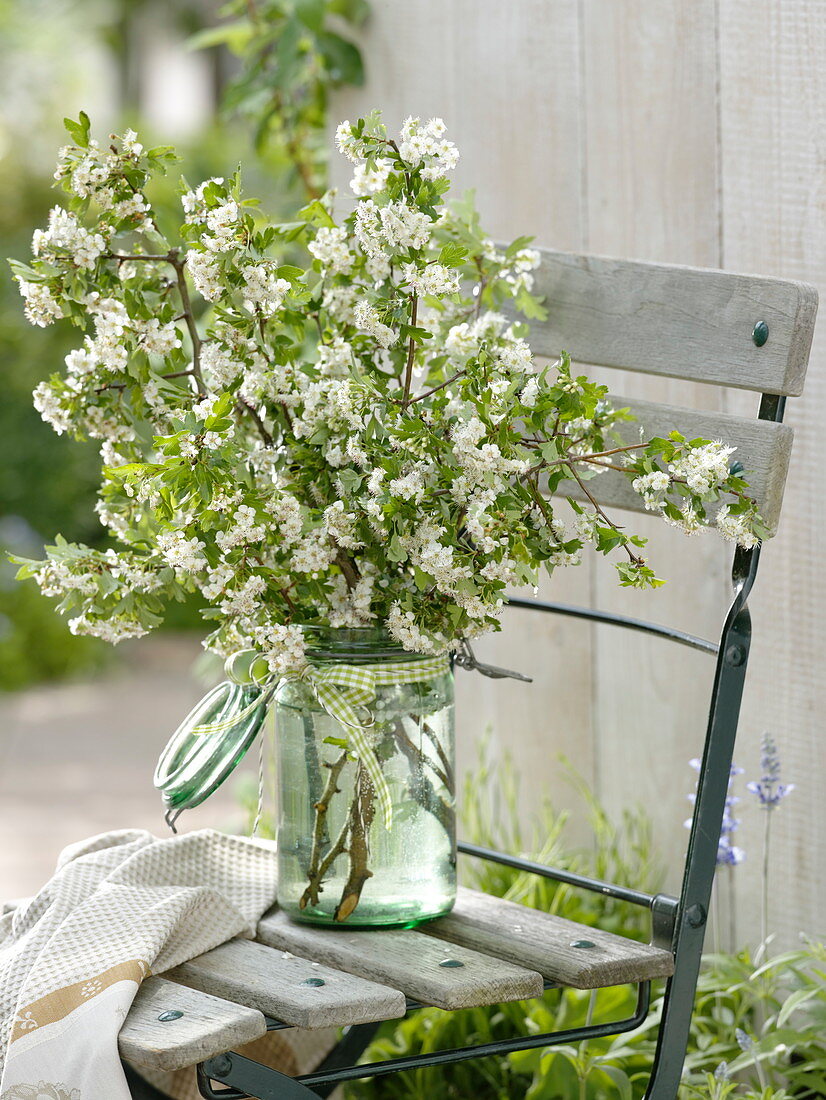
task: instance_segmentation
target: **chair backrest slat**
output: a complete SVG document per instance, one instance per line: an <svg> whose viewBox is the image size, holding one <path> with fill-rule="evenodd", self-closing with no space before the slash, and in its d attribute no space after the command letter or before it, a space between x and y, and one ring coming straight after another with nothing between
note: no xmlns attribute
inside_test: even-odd
<svg viewBox="0 0 826 1100"><path fill-rule="evenodd" d="M556 358L563 349L578 363L615 367L774 394L799 395L802 391L817 306L817 292L810 284L696 268L611 259L541 249L542 263L536 274L536 290L545 297L548 319L531 325L531 344L536 354ZM768 339L759 347L752 336L758 321L768 325Z"/></svg>
<svg viewBox="0 0 826 1100"><path fill-rule="evenodd" d="M727 445L737 447L731 462L740 462L744 468L743 476L749 481L749 495L756 499L767 526L774 532L778 522L793 437L792 427L770 421L752 420L729 414L696 410L610 395L615 408L629 408L637 419L616 425L616 432L627 444L638 442L641 427L646 437L663 436L676 429L690 439L699 437L723 440ZM609 469L586 482L589 493L602 505L640 512L645 511L644 499L632 489L630 480L626 474ZM564 495L585 500L585 495L569 480L564 485ZM712 514L717 509L712 505L709 510Z"/></svg>

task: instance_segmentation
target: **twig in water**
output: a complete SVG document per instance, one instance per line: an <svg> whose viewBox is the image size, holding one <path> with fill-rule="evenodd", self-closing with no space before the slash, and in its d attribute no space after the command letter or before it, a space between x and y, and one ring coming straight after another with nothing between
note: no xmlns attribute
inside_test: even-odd
<svg viewBox="0 0 826 1100"><path fill-rule="evenodd" d="M321 884L324 876L334 860L344 849L347 828L322 860L321 851L325 840L327 816L330 800L339 791L337 783L349 755L344 750L334 763L325 765L329 768L329 776L323 792L314 806L315 819L313 841L310 864L308 871L308 885L299 902L299 907L303 910L308 904L317 905L322 888ZM336 850L340 842L341 846Z"/></svg>
<svg viewBox="0 0 826 1100"><path fill-rule="evenodd" d="M360 760L357 767L356 794L351 806L349 817L349 874L343 889L342 896L334 914L335 922L344 922L358 906L365 883L373 874L367 866L369 856L369 833L375 814L375 791L371 779Z"/></svg>

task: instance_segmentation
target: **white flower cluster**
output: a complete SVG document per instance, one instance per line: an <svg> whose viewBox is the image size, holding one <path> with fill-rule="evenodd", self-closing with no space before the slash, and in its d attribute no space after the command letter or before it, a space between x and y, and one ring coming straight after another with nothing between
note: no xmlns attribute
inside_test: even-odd
<svg viewBox="0 0 826 1100"><path fill-rule="evenodd" d="M347 274L352 269L354 258L349 249L347 242L347 233L345 229L337 227L320 227L315 237L308 245L308 251L321 263L326 275Z"/></svg>
<svg viewBox="0 0 826 1100"><path fill-rule="evenodd" d="M354 233L356 241L368 256L375 256L385 251L393 254L407 249L420 250L429 242L433 223L427 214L404 202L395 201L379 208L372 199L363 199L357 206Z"/></svg>
<svg viewBox="0 0 826 1100"><path fill-rule="evenodd" d="M55 261L60 254L67 254L78 268L90 270L94 268L98 260L107 248L107 241L101 233L91 233L79 223L75 215L61 207L57 206L50 211L47 230L35 230L32 240L32 251L35 256L50 261Z"/></svg>
<svg viewBox="0 0 826 1100"><path fill-rule="evenodd" d="M212 234L211 238L206 234L202 236L202 241L211 251L218 252L231 251L235 246L238 234L239 207L234 199L229 199L207 210L205 220L207 228Z"/></svg>
<svg viewBox="0 0 826 1100"><path fill-rule="evenodd" d="M404 474L391 480L388 484L390 494L402 500L411 500L422 501L425 491L425 484L422 470L420 466L415 466L408 469Z"/></svg>
<svg viewBox="0 0 826 1100"><path fill-rule="evenodd" d="M351 591L346 580L341 574L331 577L328 588L326 609L331 627L365 627L375 620L376 614L372 609L372 604L377 575L376 567L368 561L360 562L361 575Z"/></svg>
<svg viewBox="0 0 826 1100"><path fill-rule="evenodd" d="M295 547L290 558L290 569L295 572L308 574L314 578L318 578L322 573L326 572L336 559L338 553L337 549L330 544L326 544L315 535L309 535L300 540Z"/></svg>
<svg viewBox="0 0 826 1100"><path fill-rule="evenodd" d="M70 184L72 192L82 198L99 197L105 202L111 202L114 193L112 189L104 190L117 163L117 158L111 155L101 160L99 143L93 139L89 145L89 151L72 169L66 159L68 148L62 150L55 176L59 180L69 172L71 176Z"/></svg>
<svg viewBox="0 0 826 1100"><path fill-rule="evenodd" d="M202 432L198 438L204 447L210 450L215 450L221 446L228 440L233 438L235 434L235 424L230 424L221 431L210 430ZM217 394L213 394L192 405L192 411L197 418L204 421L215 415L215 408L219 399ZM193 445L197 445L193 439Z"/></svg>
<svg viewBox="0 0 826 1100"><path fill-rule="evenodd" d="M325 532L329 539L337 545L348 550L355 550L364 547L364 542L358 538L356 531L358 518L354 513L346 511L344 502L340 500L330 505L324 512L322 518Z"/></svg>
<svg viewBox="0 0 826 1100"><path fill-rule="evenodd" d="M419 118L408 117L402 126L399 150L402 157L415 166L423 165L422 176L426 179L434 180L443 177L457 165L459 157L459 151L455 144L444 138L446 126L441 118L432 118L426 123L422 124Z"/></svg>
<svg viewBox="0 0 826 1100"><path fill-rule="evenodd" d="M134 329L140 336L140 344L146 352L163 357L182 345L180 334L174 322L163 324L156 318L151 318L147 320L139 320L132 322Z"/></svg>
<svg viewBox="0 0 826 1100"><path fill-rule="evenodd" d="M216 253L232 251L238 246L241 227L239 206L236 200L226 195L219 201L213 201L206 196L207 188L224 190L224 180L221 176L203 182L195 189L184 194L181 199L187 223L201 224L205 230L200 239L202 244L209 252Z"/></svg>
<svg viewBox="0 0 826 1100"><path fill-rule="evenodd" d="M459 292L459 273L451 270L438 263L432 263L423 268L417 268L415 264L409 264L403 265L402 271L407 282L418 295L425 296L443 297Z"/></svg>
<svg viewBox="0 0 826 1100"><path fill-rule="evenodd" d="M259 598L265 591L267 586L264 577L258 574L252 574L238 587L227 591L225 597L220 604L220 610L225 616L246 618L254 616L261 606Z"/></svg>
<svg viewBox="0 0 826 1100"><path fill-rule="evenodd" d="M89 141L86 154L79 159L75 159L74 151L69 147L62 149L54 179L61 180L68 176L71 191L79 197L94 200L101 212L111 214L116 222L129 220L140 223L148 220L151 209L142 192L134 189L134 183L124 183L125 169L133 165L143 151L143 147L137 140L136 131L129 129L122 135L120 152L113 150L103 153L98 142L93 139Z"/></svg>
<svg viewBox="0 0 826 1100"><path fill-rule="evenodd" d="M500 314L487 311L473 322L464 321L450 327L445 338L445 349L453 358L462 359L477 354L483 342L497 341L506 323L505 318Z"/></svg>
<svg viewBox="0 0 826 1100"><path fill-rule="evenodd" d="M303 530L303 518L301 506L295 496L284 491L280 491L266 504L266 511L272 518L272 526L277 530L279 541L286 547L292 546L300 540Z"/></svg>
<svg viewBox="0 0 826 1100"><path fill-rule="evenodd" d="M369 301L363 300L356 305L354 313L354 319L357 326L375 339L381 347L387 348L393 345L398 339L397 333L390 327L381 322L376 308Z"/></svg>
<svg viewBox="0 0 826 1100"><path fill-rule="evenodd" d="M446 528L426 519L417 528L414 534L407 536L402 540L412 563L426 573L433 577L437 591L454 599L461 604L464 594L461 590L463 582L471 579L471 572L468 566L456 563L456 548L445 540L447 533Z"/></svg>
<svg viewBox="0 0 826 1100"><path fill-rule="evenodd" d="M386 186L388 178L393 166L391 161L384 159L377 159L372 166L366 163L360 163L356 165L353 176L350 182L350 188L355 196L362 197L381 191Z"/></svg>
<svg viewBox="0 0 826 1100"><path fill-rule="evenodd" d="M704 525L702 520L691 501L685 501L680 509L680 514L679 518L674 518L664 515L663 517L668 524L681 530L687 535L692 535L697 534L702 530Z"/></svg>
<svg viewBox="0 0 826 1100"><path fill-rule="evenodd" d="M188 539L182 531L160 532L156 538L158 548L164 561L177 571L187 574L197 574L208 565L203 552L206 544L195 536Z"/></svg>
<svg viewBox="0 0 826 1100"><path fill-rule="evenodd" d="M680 459L669 466L672 477L684 480L691 491L703 497L726 481L730 474L729 459L736 448L724 446L719 440L696 448L688 448Z"/></svg>
<svg viewBox="0 0 826 1100"><path fill-rule="evenodd" d="M69 631L74 635L84 635L96 637L110 644L117 644L124 640L141 637L149 633L149 628L143 625L138 619L121 616L110 615L105 618L90 617L89 613L84 613L68 620Z"/></svg>
<svg viewBox="0 0 826 1100"><path fill-rule="evenodd" d="M527 408L534 408L539 394L539 384L536 376L531 376L526 383L521 392L520 399L521 404Z"/></svg>
<svg viewBox="0 0 826 1100"><path fill-rule="evenodd" d="M207 381L218 392L228 389L236 379L242 368L242 364L220 343L216 341L207 341L201 345L201 366Z"/></svg>
<svg viewBox="0 0 826 1100"><path fill-rule="evenodd" d="M662 471L651 471L632 480L632 489L643 497L646 509L650 511L660 511L663 505L663 495L669 488L671 484L671 479L668 474Z"/></svg>
<svg viewBox="0 0 826 1100"><path fill-rule="evenodd" d="M28 281L20 277L16 277L20 292L25 301L24 313L28 321L33 325L40 327L45 327L64 316L64 307L54 296L47 284Z"/></svg>
<svg viewBox="0 0 826 1100"><path fill-rule="evenodd" d="M391 608L386 623L389 633L403 648L411 652L433 655L444 653L449 647L449 643L443 634L437 632L432 635L421 630L415 620L414 612L403 610L399 603L395 603Z"/></svg>
<svg viewBox="0 0 826 1100"><path fill-rule="evenodd" d="M742 548L750 549L758 545L760 540L755 534L752 528L753 517L748 513L732 513L728 505L723 505L719 510L716 517L716 524L719 532L723 538L734 542Z"/></svg>
<svg viewBox="0 0 826 1100"><path fill-rule="evenodd" d="M98 589L98 581L94 574L87 571L79 572L70 568L68 564L62 561L49 560L34 576L44 596L55 598L63 598L68 592L73 591L84 596L94 595Z"/></svg>
<svg viewBox="0 0 826 1100"><path fill-rule="evenodd" d="M498 475L507 477L515 473L524 473L531 464L526 460L505 458L498 444L488 442L479 445L488 430L479 418L473 414L467 421L461 422L452 430L453 455L471 482L482 480L486 474Z"/></svg>
<svg viewBox="0 0 826 1100"><path fill-rule="evenodd" d="M57 388L50 382L45 382L38 383L33 392L33 402L35 410L41 415L42 419L52 427L56 434L60 435L69 430L73 424L72 414L67 399L69 395L61 389Z"/></svg>
<svg viewBox="0 0 826 1100"><path fill-rule="evenodd" d="M223 553L227 553L235 548L261 542L267 535L267 525L258 523L255 509L248 505L239 505L234 514L232 526L226 530L217 532L215 538L217 544Z"/></svg>
<svg viewBox="0 0 826 1100"><path fill-rule="evenodd" d="M308 438L318 429L324 427L336 431L347 430L358 433L362 427L362 419L355 402L353 388L349 379L329 378L325 377L309 384L303 395L303 408L300 416L293 421L293 432L297 438Z"/></svg>
<svg viewBox="0 0 826 1100"><path fill-rule="evenodd" d="M336 336L330 344L323 344L319 346L318 351L319 356L317 365L322 376L327 377L343 378L348 376L354 363L352 346L340 336Z"/></svg>
<svg viewBox="0 0 826 1100"><path fill-rule="evenodd" d="M276 264L259 263L245 266L242 270L244 281L243 293L246 303L266 317L271 317L281 308L285 296L291 287L288 281L278 277Z"/></svg>
<svg viewBox="0 0 826 1100"><path fill-rule="evenodd" d="M224 295L225 290L221 268L217 259L209 252L193 248L188 250L186 257L186 267L199 294L207 301L214 302L219 300Z"/></svg>
<svg viewBox="0 0 826 1100"><path fill-rule="evenodd" d="M135 431L131 426L122 422L109 409L93 404L86 404L79 419L84 431L92 438L108 441L111 444L129 442L135 439Z"/></svg>
<svg viewBox="0 0 826 1100"><path fill-rule="evenodd" d="M352 125L349 120L344 120L336 127L335 138L336 145L340 152L354 163L358 163L364 157L364 144L354 134Z"/></svg>
<svg viewBox="0 0 826 1100"><path fill-rule="evenodd" d="M341 325L350 325L355 324L355 306L359 291L355 285L325 285L323 292L322 303L323 308L331 319Z"/></svg>
<svg viewBox="0 0 826 1100"><path fill-rule="evenodd" d="M300 627L286 625L267 620L263 625L253 625L250 631L253 640L262 651L271 673L277 678L291 672L300 671L306 664L304 635Z"/></svg>
<svg viewBox="0 0 826 1100"><path fill-rule="evenodd" d="M113 297L101 298L98 292L94 292L87 301L87 311L94 317L95 335L93 342L89 344L89 353L95 357L99 365L113 372L119 372L126 369L129 359L129 350L125 339L132 327L132 323L124 303Z"/></svg>
<svg viewBox="0 0 826 1100"><path fill-rule="evenodd" d="M531 249L523 249L518 251L509 263L509 267L502 272L502 277L509 285L514 295L523 290L532 291L535 281L533 273L539 266L541 262L541 256L539 251Z"/></svg>

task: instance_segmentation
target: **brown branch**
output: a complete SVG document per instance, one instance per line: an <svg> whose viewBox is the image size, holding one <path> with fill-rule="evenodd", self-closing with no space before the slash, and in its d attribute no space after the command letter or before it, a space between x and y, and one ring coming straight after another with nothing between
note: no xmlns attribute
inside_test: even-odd
<svg viewBox="0 0 826 1100"><path fill-rule="evenodd" d="M272 434L268 431L254 406L244 399L239 399L236 405L237 411L242 414L246 411L251 416L262 439L266 446L271 448L274 444L274 440Z"/></svg>
<svg viewBox="0 0 826 1100"><path fill-rule="evenodd" d="M96 388L95 393L101 393L108 390L117 390L122 391L127 388L127 384L123 383L108 383L103 386ZM193 375L193 371L190 369L164 374L159 377L166 379L175 378Z"/></svg>
<svg viewBox="0 0 826 1100"><path fill-rule="evenodd" d="M448 776L436 762L432 760L416 745L403 728L397 725L393 732L399 746L411 765L411 771L417 771L424 764L428 765L440 781L446 788L451 789Z"/></svg>
<svg viewBox="0 0 826 1100"><path fill-rule="evenodd" d="M466 369L462 369L444 382L424 393L411 398L407 402L408 406L423 400L446 387L459 378L467 373ZM400 405L405 403L397 400L399 399L390 399Z"/></svg>
<svg viewBox="0 0 826 1100"><path fill-rule="evenodd" d="M314 805L315 820L310 865L307 873L308 885L299 902L299 908L303 910L308 904L317 905L322 888L323 879L335 859L345 848L347 827L342 833L322 860L321 851L324 841L329 804L334 795L340 792L337 784L341 773L347 761L348 754L345 750L334 763L323 765L329 769L328 779L320 798Z"/></svg>
<svg viewBox="0 0 826 1100"><path fill-rule="evenodd" d="M336 559L335 559L341 570L347 583L348 589L352 590L356 587L359 578L355 568L354 564L344 552L340 551Z"/></svg>
<svg viewBox="0 0 826 1100"><path fill-rule="evenodd" d="M591 503L597 513L613 530L618 531L623 529L608 517L578 475L572 465L569 469L585 495ZM623 547L626 551L631 561L636 564L641 564L643 560L633 553L627 543L623 543Z"/></svg>
<svg viewBox="0 0 826 1100"><path fill-rule="evenodd" d="M392 735L398 747L407 760L410 770L408 785L411 797L426 811L432 814L445 830L448 836L452 836L455 825L453 809L437 792L431 780L425 775L421 766L423 755L404 732L400 722L396 721L392 730ZM452 786L445 784L448 791L453 794Z"/></svg>
<svg viewBox="0 0 826 1100"><path fill-rule="evenodd" d="M202 342L198 331L193 312L184 270L184 264L177 250L173 248L167 258L175 270L178 289L181 300L183 316L189 333L192 345L193 357L192 369L199 391L206 395L207 389L202 376L200 361Z"/></svg>
<svg viewBox="0 0 826 1100"><path fill-rule="evenodd" d="M375 789L364 765L359 761L357 767L356 794L350 809L349 822L349 873L343 889L341 898L334 913L334 920L339 923L347 920L358 906L365 883L373 874L367 866L369 855L369 834L375 814Z"/></svg>
<svg viewBox="0 0 826 1100"><path fill-rule="evenodd" d="M424 731L431 741L438 755L445 773L445 786L452 795L455 791L454 783L455 779L453 769L447 755L435 730L426 721L422 723Z"/></svg>
<svg viewBox="0 0 826 1100"><path fill-rule="evenodd" d="M119 264L120 262L128 261L166 262L174 265L171 255L171 253L163 254L125 254L109 252L105 258L117 260Z"/></svg>
<svg viewBox="0 0 826 1100"><path fill-rule="evenodd" d="M415 341L412 334L409 341L407 360L405 371L403 399L402 400L402 410L406 409L409 402L410 393L412 378L412 371L415 353ZM417 321L418 297L414 292L411 301L411 327L415 328Z"/></svg>

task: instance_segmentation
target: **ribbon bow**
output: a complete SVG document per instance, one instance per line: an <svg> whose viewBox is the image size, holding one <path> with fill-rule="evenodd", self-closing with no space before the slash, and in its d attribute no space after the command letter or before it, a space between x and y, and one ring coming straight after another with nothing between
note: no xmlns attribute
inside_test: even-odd
<svg viewBox="0 0 826 1100"><path fill-rule="evenodd" d="M392 802L388 785L366 731L375 722L371 715L365 722L359 716L358 709L368 707L375 701L377 687L415 683L449 671L449 659L443 656L421 660L387 663L376 665L307 665L299 671L286 674L282 680L302 680L310 684L320 705L333 718L343 726L353 750L367 771L375 790L386 828L390 829L393 817Z"/></svg>
<svg viewBox="0 0 826 1100"><path fill-rule="evenodd" d="M263 703L266 712L277 689L283 682L300 680L309 684L322 708L342 726L352 749L367 771L377 796L386 828L390 829L393 818L392 802L388 785L366 731L375 723L371 714L364 721L359 715L359 708L368 708L375 700L377 687L415 683L446 673L451 666L447 656L372 665L355 665L335 664L325 665L305 664L302 668L286 674L278 680L270 680L261 684L263 692L243 710L224 719L194 727L191 732L197 734L214 734L230 728L245 718ZM234 679L233 659L227 661L227 673Z"/></svg>

